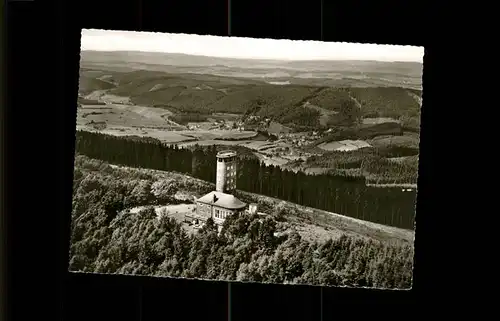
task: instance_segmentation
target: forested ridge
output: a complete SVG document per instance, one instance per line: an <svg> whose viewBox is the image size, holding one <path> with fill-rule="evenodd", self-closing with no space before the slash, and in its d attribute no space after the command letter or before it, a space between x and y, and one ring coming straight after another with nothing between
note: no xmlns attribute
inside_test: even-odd
<svg viewBox="0 0 500 321"><path fill-rule="evenodd" d="M208 279L323 285L363 286L383 288L411 288L413 253L413 245L405 242L382 242L366 238L343 236L323 242L311 242L304 239L294 230L283 234L283 223L278 213L273 213L265 218L243 214L227 218L220 235L211 220L195 234L188 234L179 222L168 216L157 216L153 208L147 208L136 214L129 213L123 209L141 205L176 202L173 195L182 188L199 189L196 180L158 180L156 176L112 168L105 163L79 156L75 159L70 264L70 270L87 272L166 276Z"/></svg>
<svg viewBox="0 0 500 321"><path fill-rule="evenodd" d="M416 191L402 192L400 188L385 188L367 187L363 177L354 177L344 174L307 175L301 172L296 173L273 166L268 166L252 158L242 158L239 163L237 185L240 190L277 198L301 205L317 208L376 223L409 229L413 229L414 223ZM217 148L213 147L196 147L192 149L181 149L175 146L167 146L153 139L131 139L77 130L76 145L76 152L94 158L121 165L184 173L209 182L215 182L216 162L215 163Z"/></svg>

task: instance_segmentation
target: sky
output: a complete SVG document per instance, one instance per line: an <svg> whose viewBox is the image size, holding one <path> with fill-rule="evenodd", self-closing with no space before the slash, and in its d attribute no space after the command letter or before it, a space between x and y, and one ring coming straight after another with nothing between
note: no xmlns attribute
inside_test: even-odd
<svg viewBox="0 0 500 321"><path fill-rule="evenodd" d="M283 40L231 37L224 37L204 35L178 34L160 33L82 29L81 50L110 51L137 51L175 53L230 58L296 60L363 60L423 62L424 47L393 45L385 45L350 43L310 41Z"/></svg>

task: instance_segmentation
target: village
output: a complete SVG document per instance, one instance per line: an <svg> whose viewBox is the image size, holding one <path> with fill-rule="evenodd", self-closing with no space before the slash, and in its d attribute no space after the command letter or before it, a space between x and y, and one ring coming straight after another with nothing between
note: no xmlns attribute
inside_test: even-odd
<svg viewBox="0 0 500 321"><path fill-rule="evenodd" d="M194 133L201 131L207 131L217 133L222 131L226 132L228 137L224 137L218 138L217 144L226 145L235 145L244 146L258 153L265 158L281 158L284 160L296 160L299 158L306 158L314 154L305 151L304 147L310 146L330 131L322 133L318 131L304 132L294 132L289 128L273 121L267 118L251 115L244 120L238 119L229 120L219 119L210 119L206 122L190 123L187 126L188 130ZM228 134L231 132L255 132L257 136L252 139L232 137ZM204 144L200 141L186 144L180 143L181 145Z"/></svg>

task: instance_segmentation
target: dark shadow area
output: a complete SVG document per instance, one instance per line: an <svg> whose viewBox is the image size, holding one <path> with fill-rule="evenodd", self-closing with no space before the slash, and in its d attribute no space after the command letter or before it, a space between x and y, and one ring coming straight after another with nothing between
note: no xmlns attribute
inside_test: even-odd
<svg viewBox="0 0 500 321"><path fill-rule="evenodd" d="M350 309L353 315L359 316L366 314L379 317L387 317L388 314L401 313L409 313L415 306L415 295L410 291L388 290L360 289L350 288L323 288L323 320L331 320L347 313L345 310Z"/></svg>
<svg viewBox="0 0 500 321"><path fill-rule="evenodd" d="M319 287L249 283L231 283L231 320L289 320L296 320L321 321L321 288Z"/></svg>
<svg viewBox="0 0 500 321"><path fill-rule="evenodd" d="M143 281L142 310L142 321L149 321L161 319L169 320L175 315L185 320L227 320L227 284L223 282L204 281L198 280L150 278L145 277Z"/></svg>
<svg viewBox="0 0 500 321"><path fill-rule="evenodd" d="M231 21L232 36L259 38L286 39L303 40L307 41L314 40L321 40L321 1L314 1L307 3L279 0L277 1L232 1L231 6L232 10Z"/></svg>
<svg viewBox="0 0 500 321"><path fill-rule="evenodd" d="M66 290L64 293L65 298L64 311L64 320L121 320L125 321L139 320L141 316L141 300L140 281L129 276L114 275L78 274L69 274Z"/></svg>
<svg viewBox="0 0 500 321"><path fill-rule="evenodd" d="M366 43L424 46L426 25L432 22L433 15L437 12L434 8L428 11L424 2L412 1L385 0L369 2L360 0L348 1L329 1L323 0L323 41L357 42Z"/></svg>

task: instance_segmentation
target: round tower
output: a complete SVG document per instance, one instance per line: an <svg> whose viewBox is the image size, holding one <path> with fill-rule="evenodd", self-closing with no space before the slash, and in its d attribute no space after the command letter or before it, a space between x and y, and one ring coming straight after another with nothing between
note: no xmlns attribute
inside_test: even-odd
<svg viewBox="0 0 500 321"><path fill-rule="evenodd" d="M219 192L231 194L236 188L237 158L237 153L234 151L229 150L225 151L222 151L217 154L217 159L216 182L216 191Z"/></svg>

